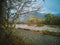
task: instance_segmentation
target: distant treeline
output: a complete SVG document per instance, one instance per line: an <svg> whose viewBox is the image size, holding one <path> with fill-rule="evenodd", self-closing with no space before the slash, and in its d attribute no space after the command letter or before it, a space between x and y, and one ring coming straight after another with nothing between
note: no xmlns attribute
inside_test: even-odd
<svg viewBox="0 0 60 45"><path fill-rule="evenodd" d="M45 24L50 25L60 25L60 17L56 16L53 14L45 14L44 21Z"/></svg>

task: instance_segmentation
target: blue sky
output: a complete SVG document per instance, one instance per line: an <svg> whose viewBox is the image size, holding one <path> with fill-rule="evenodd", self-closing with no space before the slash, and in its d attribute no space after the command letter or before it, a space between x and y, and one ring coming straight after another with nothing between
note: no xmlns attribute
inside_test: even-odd
<svg viewBox="0 0 60 45"><path fill-rule="evenodd" d="M60 14L60 0L45 0L45 5L44 3L45 7L45 10L41 12L46 13L55 13L53 14L57 13L55 14Z"/></svg>
<svg viewBox="0 0 60 45"><path fill-rule="evenodd" d="M40 12L43 13L49 13L60 14L60 0L45 0L45 2L42 1L44 0L37 0L36 4L35 4L32 6L38 7L42 5L43 5L44 9L43 7L43 11ZM13 10L12 13L14 12Z"/></svg>

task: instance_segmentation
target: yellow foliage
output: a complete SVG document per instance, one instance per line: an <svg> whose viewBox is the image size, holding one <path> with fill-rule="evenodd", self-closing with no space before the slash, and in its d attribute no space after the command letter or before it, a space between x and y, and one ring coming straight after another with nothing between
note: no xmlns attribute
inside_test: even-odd
<svg viewBox="0 0 60 45"><path fill-rule="evenodd" d="M29 21L31 23L40 23L42 20L39 18L30 18Z"/></svg>
<svg viewBox="0 0 60 45"><path fill-rule="evenodd" d="M28 20L30 26L31 25L41 25L42 24L42 20L39 18L31 18Z"/></svg>

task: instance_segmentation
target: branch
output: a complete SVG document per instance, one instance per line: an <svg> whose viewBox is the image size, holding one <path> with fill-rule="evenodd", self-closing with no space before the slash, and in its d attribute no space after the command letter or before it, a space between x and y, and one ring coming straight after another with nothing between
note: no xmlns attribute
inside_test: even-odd
<svg viewBox="0 0 60 45"><path fill-rule="evenodd" d="M25 4L26 3L22 3L21 6L20 5L17 11L14 15L13 21L16 20L18 20L16 19L20 16L16 14L19 14L17 13L21 11Z"/></svg>
<svg viewBox="0 0 60 45"><path fill-rule="evenodd" d="M25 2L20 5L22 6L19 6L19 7L16 13L15 13L12 21L18 20L17 19L19 16L20 15L26 14L30 12L37 11L38 11L42 8L39 7L38 9L34 9L29 11L20 12L24 9L23 8L26 4L27 3L29 2Z"/></svg>
<svg viewBox="0 0 60 45"><path fill-rule="evenodd" d="M39 8L34 10L23 12L19 14L21 15L26 14L30 12L39 11L41 9Z"/></svg>

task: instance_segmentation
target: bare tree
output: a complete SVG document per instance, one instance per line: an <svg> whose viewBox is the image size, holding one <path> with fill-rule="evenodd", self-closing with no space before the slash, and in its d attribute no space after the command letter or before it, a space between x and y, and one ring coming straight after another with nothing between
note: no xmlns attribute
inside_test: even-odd
<svg viewBox="0 0 60 45"><path fill-rule="evenodd" d="M0 39L0 44L4 45L3 42L7 42L3 40L7 40L5 39L9 38L10 34L12 34L12 30L11 32L13 26L14 27L16 26L14 25L18 22L16 22L19 17L19 15L27 14L27 13L35 11L38 11L42 9L42 6L37 6L33 5L38 3L35 3L38 1L36 0L0 0L0 37L1 41ZM1 42L2 39L2 44ZM39 3L39 5L40 5L40 4ZM13 12L13 13L12 14L12 12ZM11 21L11 19L12 19L12 20ZM11 22L12 22L12 23L11 24Z"/></svg>
<svg viewBox="0 0 60 45"><path fill-rule="evenodd" d="M19 15L23 15L26 14L30 12L35 12L33 11L37 12L35 11L41 11L43 7L43 3L42 5L43 1L44 0L7 0L7 12L9 21L13 22L15 25L17 22L18 17L19 19ZM39 1L41 1L41 3L36 3ZM15 13L12 13L13 12Z"/></svg>

